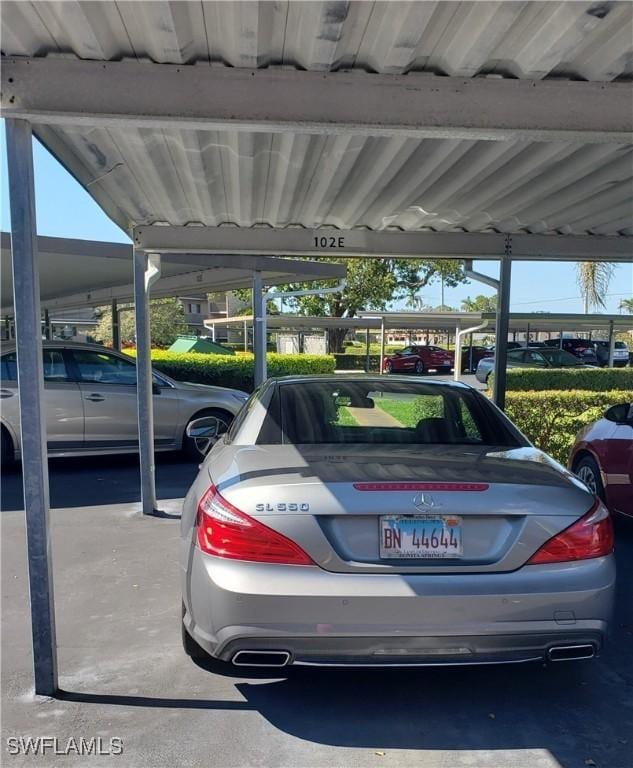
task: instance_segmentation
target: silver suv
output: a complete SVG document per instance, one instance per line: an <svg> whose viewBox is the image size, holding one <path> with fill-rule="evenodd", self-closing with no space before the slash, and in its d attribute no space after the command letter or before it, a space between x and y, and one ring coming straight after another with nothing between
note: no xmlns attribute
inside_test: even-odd
<svg viewBox="0 0 633 768"><path fill-rule="evenodd" d="M44 390L47 420L47 441L49 456L96 455L111 453L130 453L138 451L136 380L136 364L130 357L99 345L46 341L43 346ZM183 450L192 458L200 460L208 444L186 436L186 429L189 422L202 416L215 416L227 427L248 397L247 393L232 389L175 381L161 373L153 372L155 443L156 451ZM17 387L17 368L15 343L4 343L0 360L0 378L2 458L4 463L20 457L19 401Z"/></svg>

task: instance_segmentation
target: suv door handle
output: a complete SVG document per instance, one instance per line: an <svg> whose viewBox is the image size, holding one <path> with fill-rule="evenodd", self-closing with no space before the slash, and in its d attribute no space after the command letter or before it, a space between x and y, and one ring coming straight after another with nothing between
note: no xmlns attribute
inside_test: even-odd
<svg viewBox="0 0 633 768"><path fill-rule="evenodd" d="M0 398L5 399L13 396L16 394L15 391L8 389L4 388L0 389Z"/></svg>
<svg viewBox="0 0 633 768"><path fill-rule="evenodd" d="M83 399L85 399L92 402L101 402L105 400L105 397L102 395L97 393L93 393L93 394L88 395Z"/></svg>

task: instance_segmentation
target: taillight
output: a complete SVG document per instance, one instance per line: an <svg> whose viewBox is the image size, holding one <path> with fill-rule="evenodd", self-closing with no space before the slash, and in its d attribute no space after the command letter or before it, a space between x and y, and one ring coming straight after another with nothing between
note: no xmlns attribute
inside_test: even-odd
<svg viewBox="0 0 633 768"><path fill-rule="evenodd" d="M196 522L196 531L198 547L204 552L217 557L257 562L302 565L314 565L313 561L297 544L240 511L223 498L212 484L198 503Z"/></svg>
<svg viewBox="0 0 633 768"><path fill-rule="evenodd" d="M569 527L549 540L528 560L527 564L534 564L557 563L595 558L607 555L613 551L614 543L613 525L609 512L601 501L597 501L588 513Z"/></svg>

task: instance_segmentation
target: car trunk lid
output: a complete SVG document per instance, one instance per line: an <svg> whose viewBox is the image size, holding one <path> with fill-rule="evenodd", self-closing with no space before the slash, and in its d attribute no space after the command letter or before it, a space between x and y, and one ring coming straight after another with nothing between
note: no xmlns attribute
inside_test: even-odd
<svg viewBox="0 0 633 768"><path fill-rule="evenodd" d="M296 541L323 569L341 572L488 572L513 570L524 564L543 543L586 512L593 500L581 483L544 454L533 448L508 449L476 446L434 446L410 448L367 446L314 446L273 446L225 447L212 467L212 480L220 492L233 505ZM384 538L385 519L396 517L416 526L426 517L431 525L456 524L461 534L462 550L457 557L387 557L380 545Z"/></svg>

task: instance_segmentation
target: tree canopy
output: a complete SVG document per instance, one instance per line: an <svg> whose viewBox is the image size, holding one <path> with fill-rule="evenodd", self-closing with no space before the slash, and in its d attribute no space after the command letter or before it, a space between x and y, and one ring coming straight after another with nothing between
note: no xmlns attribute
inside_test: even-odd
<svg viewBox="0 0 633 768"><path fill-rule="evenodd" d="M610 282L613 276L615 267L610 262L580 262L576 264L576 275L578 284L584 304L584 310L587 314L590 308L606 308L606 298Z"/></svg>
<svg viewBox="0 0 633 768"><path fill-rule="evenodd" d="M625 311L629 313L633 313L633 297L630 298L622 299L619 304L619 309Z"/></svg>
<svg viewBox="0 0 633 768"><path fill-rule="evenodd" d="M325 261L333 263L344 263L347 267L346 286L340 293L288 298L284 300L284 306L299 314L311 316L354 317L364 310L385 310L390 302L401 299L414 300L423 289L435 280L443 278L446 286L453 287L465 281L460 263L454 260L406 259L380 259L368 258L342 259L330 258ZM341 351L346 329L332 329L328 332L331 351ZM289 291L315 287L315 283L293 283L279 288Z"/></svg>
<svg viewBox="0 0 633 768"><path fill-rule="evenodd" d="M496 294L489 296L479 294L473 300L469 297L463 300L461 306L463 311L470 312L496 312L497 297Z"/></svg>
<svg viewBox="0 0 633 768"><path fill-rule="evenodd" d="M150 300L150 322L152 346L157 347L168 347L175 341L177 337L187 331L184 309L180 301L174 297ZM122 343L134 343L136 336L133 307L119 307L120 326L119 330ZM99 310L99 318L94 335L97 340L103 343L112 344L112 314L109 307L104 307Z"/></svg>

